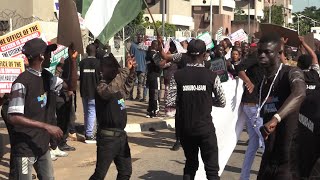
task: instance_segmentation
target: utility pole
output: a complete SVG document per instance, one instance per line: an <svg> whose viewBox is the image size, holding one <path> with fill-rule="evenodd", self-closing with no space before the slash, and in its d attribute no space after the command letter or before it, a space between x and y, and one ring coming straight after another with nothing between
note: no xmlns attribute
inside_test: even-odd
<svg viewBox="0 0 320 180"><path fill-rule="evenodd" d="M269 24L273 23L272 22L271 16L272 14L272 7L270 1L269 3Z"/></svg>
<svg viewBox="0 0 320 180"><path fill-rule="evenodd" d="M213 11L212 4L212 0L210 0L210 34L212 37L212 18L213 14L212 16Z"/></svg>
<svg viewBox="0 0 320 180"><path fill-rule="evenodd" d="M251 29L250 25L251 27L251 23L250 20L251 20L250 17L250 12L251 6L250 8L251 4L250 6L251 0L248 0L248 36L250 36L251 32L250 33Z"/></svg>
<svg viewBox="0 0 320 180"><path fill-rule="evenodd" d="M162 0L162 36L166 35L165 34L165 14L166 4L166 0Z"/></svg>

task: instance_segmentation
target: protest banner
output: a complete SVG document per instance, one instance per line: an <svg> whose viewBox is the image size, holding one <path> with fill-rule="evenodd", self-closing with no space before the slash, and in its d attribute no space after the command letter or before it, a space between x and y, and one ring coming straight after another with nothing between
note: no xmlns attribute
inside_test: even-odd
<svg viewBox="0 0 320 180"><path fill-rule="evenodd" d="M4 35L5 36L0 36L0 57L12 57L23 58L26 60L25 56L22 53L22 48L25 43L30 40L36 38L43 38L41 26L40 26L39 22L36 22L29 24L11 32Z"/></svg>
<svg viewBox="0 0 320 180"><path fill-rule="evenodd" d="M210 69L218 75L221 81L222 82L226 82L228 79L228 73L226 63L224 59L220 58L221 59L213 59L215 60L211 61L211 65Z"/></svg>
<svg viewBox="0 0 320 180"><path fill-rule="evenodd" d="M60 45L58 45L57 49L53 52L52 53L51 63L49 69L48 69L53 75L55 72L56 67L61 60L61 59L65 59L69 56L68 53L68 48L64 46Z"/></svg>
<svg viewBox="0 0 320 180"><path fill-rule="evenodd" d="M12 84L21 73L25 70L24 61L22 58L0 58L0 94L6 93L10 93Z"/></svg>
<svg viewBox="0 0 320 180"><path fill-rule="evenodd" d="M187 51L187 50L183 48L179 41L175 40L173 40L174 43L176 47L178 53L186 53Z"/></svg>
<svg viewBox="0 0 320 180"><path fill-rule="evenodd" d="M238 30L230 35L229 34L229 38L232 43L233 44L235 44L233 43L237 41L241 42L243 41L248 42L248 36L243 29L240 29Z"/></svg>
<svg viewBox="0 0 320 180"><path fill-rule="evenodd" d="M207 49L211 49L214 48L214 44L212 40L212 38L209 32L206 32L202 34L198 36L197 35L197 39L203 40L205 42L206 46Z"/></svg>
<svg viewBox="0 0 320 180"><path fill-rule="evenodd" d="M218 146L219 172L220 177L224 169L236 146L237 142L244 127L245 122L245 117L242 110L241 102L243 91L243 81L240 79L231 80L231 78L226 82L222 84L226 98L226 106L223 108L213 107L211 112L212 118L216 131L217 140ZM200 150L198 155L199 159L199 166L198 170L196 174L195 180L200 180L207 179L206 174L201 156Z"/></svg>

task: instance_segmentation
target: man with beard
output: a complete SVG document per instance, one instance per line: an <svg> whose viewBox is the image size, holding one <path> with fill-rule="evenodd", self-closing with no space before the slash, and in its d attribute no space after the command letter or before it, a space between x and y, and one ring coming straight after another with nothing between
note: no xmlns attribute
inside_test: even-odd
<svg viewBox="0 0 320 180"><path fill-rule="evenodd" d="M279 35L271 33L264 36L260 39L258 47L258 55L259 63L265 71L265 74L260 87L259 94L259 104L257 114L258 116L262 115L265 124L259 129L265 139L265 151L262 160L257 180L284 180L282 179L291 180L296 178L296 174L297 172L295 159L292 152L293 145L292 143L295 131L297 130L299 111L300 106L306 95L306 86L303 73L300 69L284 65L280 61L280 52L281 41Z"/></svg>

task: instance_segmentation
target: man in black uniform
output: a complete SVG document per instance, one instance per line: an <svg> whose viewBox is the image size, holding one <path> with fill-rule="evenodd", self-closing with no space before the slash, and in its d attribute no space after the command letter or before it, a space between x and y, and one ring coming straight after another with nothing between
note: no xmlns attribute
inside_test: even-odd
<svg viewBox="0 0 320 180"><path fill-rule="evenodd" d="M133 86L136 74L135 69L136 64L133 58L129 58L127 61L127 67L120 69L120 66L115 58L111 53L107 57L105 56L101 62L101 67L103 78L98 85L96 96L96 108L98 129L97 132L97 160L95 172L90 178L90 180L103 180L105 177L111 163L114 161L118 171L117 180L126 180L130 179L132 171L132 167L130 149L128 144L127 135L124 129L127 122L127 113L124 99L129 96Z"/></svg>
<svg viewBox="0 0 320 180"><path fill-rule="evenodd" d="M218 76L204 66L204 61L206 49L206 46L204 42L200 40L193 40L189 43L187 55L191 62L187 63L185 68L178 70L175 74L175 80L177 84L177 102L176 125L176 133L180 133L177 136L181 138L181 144L184 150L186 160L186 164L184 170L184 180L193 180L199 165L198 158L199 147L205 167L208 180L219 179L218 173L219 169L218 158L218 150L214 124L213 124L211 115L212 107L213 106L225 107L226 101L225 96ZM181 62L187 57L182 56ZM212 93L214 93L214 98L212 97Z"/></svg>
<svg viewBox="0 0 320 180"><path fill-rule="evenodd" d="M265 74L260 87L259 96L258 117L260 113L260 109L265 124L259 129L266 140L265 143L265 151L263 155L261 164L258 176L258 180L294 180L297 176L297 163L295 162L294 153L292 153L294 134L297 129L300 106L306 95L306 86L303 73L300 69L284 65L280 61L280 53L279 53L281 42L279 35L271 33L264 36L260 39L258 47L258 56L260 65L264 68Z"/></svg>
<svg viewBox="0 0 320 180"><path fill-rule="evenodd" d="M95 45L92 44L88 45L86 49L88 56L88 57L80 61L79 65L80 69L80 92L82 99L84 115L85 133L86 140L84 141L87 143L96 143L94 131L94 127L96 123L95 98L95 93L97 85L99 81L100 71L99 69L100 63L99 59L96 58L96 50Z"/></svg>
<svg viewBox="0 0 320 180"><path fill-rule="evenodd" d="M45 81L45 72L40 73L46 65L50 64L49 59L45 59L44 55L46 51L50 50L50 46L47 46L45 42L38 37L27 42L23 47L22 51L28 59L30 66L27 70L18 76L12 86L8 108L8 125L10 136L11 150L11 154L10 167L10 179L28 180L32 180L32 166L34 167L40 180L54 179L53 167L49 150L49 144L50 136L59 140L63 136L61 129L50 124L48 113L50 113L48 108L52 99L50 95L50 88L53 84L52 81Z"/></svg>
<svg viewBox="0 0 320 180"><path fill-rule="evenodd" d="M311 178L315 178L320 176L319 172L316 174L310 174L317 160L320 156L320 140L319 142L320 134L319 124L320 116L320 104L319 100L320 90L320 80L319 76L320 72L317 56L313 50L308 46L303 37L300 36L301 44L308 53L308 55L301 55L298 60L298 65L302 70L304 74L305 79L307 86L306 92L307 96L305 100L302 104L300 109L299 120L299 128L297 140L297 153L299 172L300 178Z"/></svg>
<svg viewBox="0 0 320 180"><path fill-rule="evenodd" d="M149 105L147 111L147 117L155 117L158 115L159 109L159 102L160 82L161 71L160 64L161 58L159 52L157 51L158 47L158 40L153 40L151 46L146 55L147 72L147 79L146 84L149 89Z"/></svg>

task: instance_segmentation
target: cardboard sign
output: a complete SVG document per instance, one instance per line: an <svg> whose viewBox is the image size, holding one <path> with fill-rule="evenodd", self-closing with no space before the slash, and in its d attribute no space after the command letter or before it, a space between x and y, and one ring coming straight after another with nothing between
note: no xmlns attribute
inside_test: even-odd
<svg viewBox="0 0 320 180"><path fill-rule="evenodd" d="M311 32L309 33L304 36L303 36L306 43L314 50L316 50L315 45L314 33Z"/></svg>
<svg viewBox="0 0 320 180"><path fill-rule="evenodd" d="M287 37L288 39L288 43L287 41L286 45L294 47L299 47L300 43L300 40L299 40L297 31L283 27L278 25L270 24L260 24L260 30L261 32L256 34L256 36L260 36L261 37L256 37L260 39L263 35L271 33L277 33L282 37L286 39Z"/></svg>
<svg viewBox="0 0 320 180"><path fill-rule="evenodd" d="M214 43L213 43L211 35L210 36L209 32L207 32L202 34L198 36L197 35L197 39L203 40L205 42L207 50L208 49L212 49L214 47Z"/></svg>
<svg viewBox="0 0 320 180"><path fill-rule="evenodd" d="M176 47L178 53L186 53L187 51L187 50L183 48L179 41L175 40L173 40L174 43Z"/></svg>
<svg viewBox="0 0 320 180"><path fill-rule="evenodd" d="M0 37L0 57L14 57L23 58L27 60L25 56L22 53L22 48L25 43L30 40L36 38L42 38L42 30L40 25L39 22L35 22L28 25L22 27L16 30L6 34L5 35Z"/></svg>
<svg viewBox="0 0 320 180"><path fill-rule="evenodd" d="M243 41L248 42L248 36L243 29L240 29L238 30L230 35L229 34L229 38L233 45L236 41L242 42Z"/></svg>
<svg viewBox="0 0 320 180"><path fill-rule="evenodd" d="M72 44L73 44L73 48L79 52L79 54L83 54L84 52L80 26L79 19L75 2L72 0L59 0L59 13L58 32L57 43L68 47Z"/></svg>
<svg viewBox="0 0 320 180"><path fill-rule="evenodd" d="M24 61L22 58L0 58L0 94L6 93L10 93L12 84L21 73L25 70Z"/></svg>
<svg viewBox="0 0 320 180"><path fill-rule="evenodd" d="M53 52L52 53L51 63L49 69L48 69L53 75L55 72L56 67L62 58L67 59L69 55L68 54L68 48L64 46L60 45L58 45L57 49Z"/></svg>
<svg viewBox="0 0 320 180"><path fill-rule="evenodd" d="M211 70L217 74L220 78L221 82L226 82L228 79L228 75L226 63L224 59L220 58L218 59L213 59L213 61L211 61L211 65L210 70Z"/></svg>
<svg viewBox="0 0 320 180"><path fill-rule="evenodd" d="M169 51L170 47L171 38L168 38L168 39L165 44L163 50L166 54L168 51Z"/></svg>

